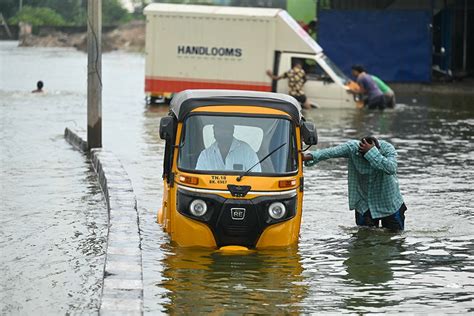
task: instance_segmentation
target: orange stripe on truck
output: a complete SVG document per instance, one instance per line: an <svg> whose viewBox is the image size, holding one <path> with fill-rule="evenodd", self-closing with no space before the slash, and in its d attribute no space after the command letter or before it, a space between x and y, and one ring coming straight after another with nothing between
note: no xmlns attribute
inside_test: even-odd
<svg viewBox="0 0 474 316"><path fill-rule="evenodd" d="M191 79L169 78L153 78L147 77L145 80L145 92L154 93L177 92L187 89L221 89L244 90L271 92L271 85L267 83L248 82L228 81L212 81Z"/></svg>

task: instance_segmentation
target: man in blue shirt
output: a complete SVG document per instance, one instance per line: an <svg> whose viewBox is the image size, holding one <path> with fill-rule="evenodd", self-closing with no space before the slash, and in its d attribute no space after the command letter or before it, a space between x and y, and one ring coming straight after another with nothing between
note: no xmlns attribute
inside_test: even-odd
<svg viewBox="0 0 474 316"><path fill-rule="evenodd" d="M349 204L350 210L355 210L356 224L362 226L378 227L381 220L383 227L392 230L404 230L404 224L406 207L400 192L397 176L397 154L394 146L385 141L379 141L373 137L368 136L359 141L353 140L337 146L311 152L311 159L304 162L306 166L312 166L320 161L332 158L348 158L348 182Z"/></svg>
<svg viewBox="0 0 474 316"><path fill-rule="evenodd" d="M352 65L352 74L356 79L356 81L359 86L360 90L358 91L349 91L355 93L362 93L366 98L366 106L370 109L374 109L378 108L383 110L385 106L384 98L383 94L372 77L368 74L366 72L363 66L359 65Z"/></svg>

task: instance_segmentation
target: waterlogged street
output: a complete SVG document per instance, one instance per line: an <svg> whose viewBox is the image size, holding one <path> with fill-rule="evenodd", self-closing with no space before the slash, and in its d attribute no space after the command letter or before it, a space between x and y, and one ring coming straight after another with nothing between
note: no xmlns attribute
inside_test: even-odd
<svg viewBox="0 0 474 316"><path fill-rule="evenodd" d="M143 253L144 313L192 314L214 312L220 314L350 313L385 312L466 314L474 311L474 117L474 98L448 95L416 95L398 96L399 108L384 112L311 110L304 115L317 123L320 140L318 148L330 146L371 133L394 144L399 154L398 172L401 190L408 208L405 232L399 234L355 228L353 216L347 206L347 168L344 160L331 160L305 170L305 197L300 242L294 249L260 251L247 255L227 255L203 249L185 249L173 246L156 222L156 213L161 203L161 170L164 145L158 134L159 119L168 113L166 108L146 108L143 103L144 56L137 54L115 52L103 54L103 146L116 154L131 178L139 209ZM0 42L0 195L1 203L0 232L0 314L88 314L97 312L99 306L107 232L107 212L103 196L87 157L74 149L62 138L65 126L86 128L86 85L87 55L71 49L49 48L18 48L16 42ZM44 80L46 93L41 95L31 93L37 80Z"/></svg>

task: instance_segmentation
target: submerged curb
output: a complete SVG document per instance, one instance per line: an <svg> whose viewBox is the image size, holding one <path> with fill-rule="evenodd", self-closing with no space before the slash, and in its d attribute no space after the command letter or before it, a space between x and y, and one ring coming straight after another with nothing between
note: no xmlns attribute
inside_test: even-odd
<svg viewBox="0 0 474 316"><path fill-rule="evenodd" d="M141 315L143 311L143 282L142 257L137 206L131 182L121 163L114 154L103 149L94 149L90 151L92 164L98 176L99 182L105 197L109 214L109 226L101 303L99 311L100 315ZM87 143L78 134L82 133L66 128L65 133L66 140L81 151L86 152L82 148L87 148Z"/></svg>
<svg viewBox="0 0 474 316"><path fill-rule="evenodd" d="M83 139L86 139L86 132L82 130L81 131L77 130L72 131L71 129L67 128L66 128L64 132L64 136L67 141L74 147L79 150L83 152L87 152L88 148L88 143Z"/></svg>

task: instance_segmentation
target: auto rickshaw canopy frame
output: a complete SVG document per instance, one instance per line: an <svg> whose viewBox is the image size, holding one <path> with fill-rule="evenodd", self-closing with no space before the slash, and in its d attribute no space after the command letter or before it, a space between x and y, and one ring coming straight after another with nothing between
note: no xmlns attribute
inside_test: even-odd
<svg viewBox="0 0 474 316"><path fill-rule="evenodd" d="M301 104L294 98L285 94L238 90L206 90L185 90L175 95L170 104L170 111L176 117L177 121L183 121L192 110L199 107L223 105L256 106L265 107L282 111L288 114L297 125L301 126L304 120L301 111Z"/></svg>

